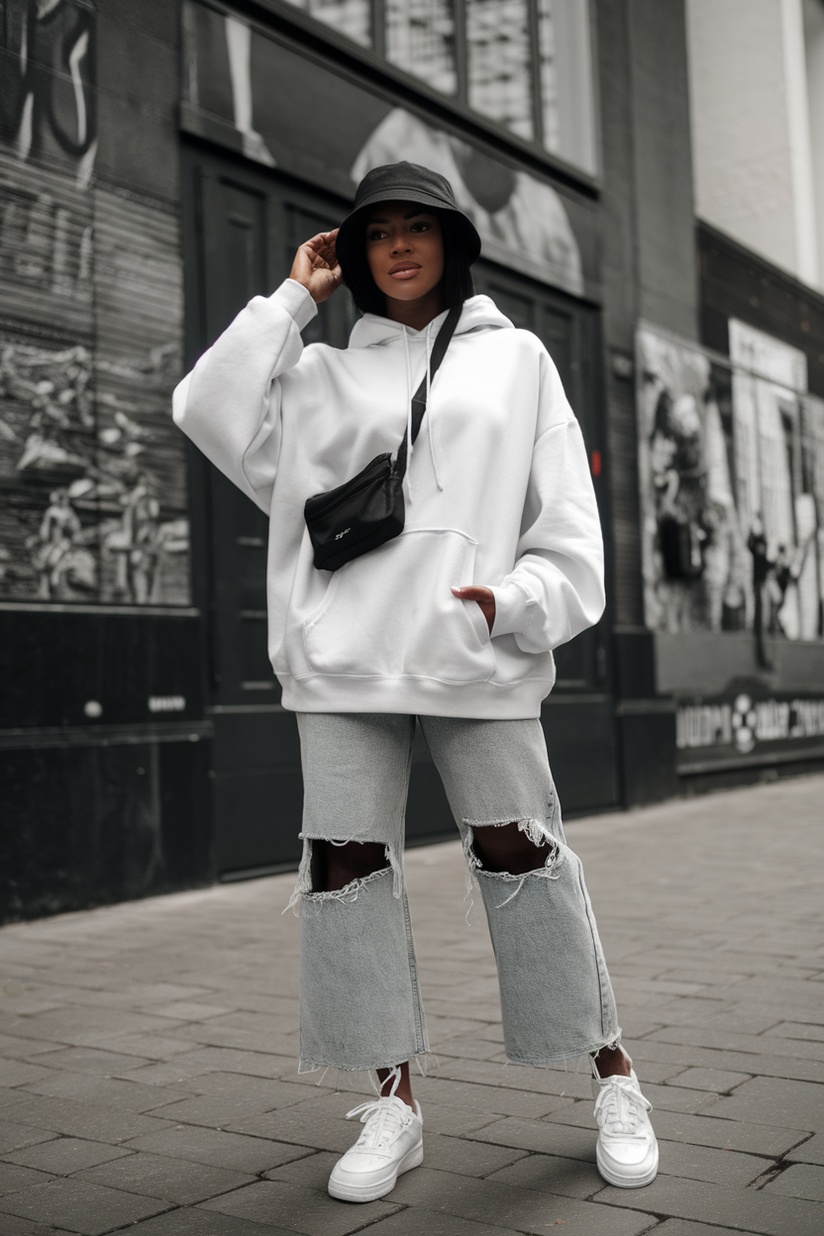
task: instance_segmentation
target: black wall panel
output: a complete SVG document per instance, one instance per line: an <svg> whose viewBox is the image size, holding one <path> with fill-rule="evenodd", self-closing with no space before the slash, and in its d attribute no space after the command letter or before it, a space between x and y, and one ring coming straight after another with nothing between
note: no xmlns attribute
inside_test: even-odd
<svg viewBox="0 0 824 1236"><path fill-rule="evenodd" d="M208 796L208 742L183 737L173 741L121 742L114 745L35 747L0 750L0 799L3 803L3 826L0 832L0 921L62 912L208 882L213 872Z"/></svg>

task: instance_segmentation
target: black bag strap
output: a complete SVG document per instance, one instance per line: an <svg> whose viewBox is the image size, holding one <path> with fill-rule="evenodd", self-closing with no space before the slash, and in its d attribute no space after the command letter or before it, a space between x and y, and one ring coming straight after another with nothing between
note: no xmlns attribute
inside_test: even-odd
<svg viewBox="0 0 824 1236"><path fill-rule="evenodd" d="M430 384L439 368L458 323L463 308L463 304L452 307L439 331L432 349L428 367ZM427 376L425 374L412 399L412 431L411 440L413 445L418 436L426 409ZM404 436L398 451L394 471L401 477L405 476L408 449L407 444L408 430Z"/></svg>

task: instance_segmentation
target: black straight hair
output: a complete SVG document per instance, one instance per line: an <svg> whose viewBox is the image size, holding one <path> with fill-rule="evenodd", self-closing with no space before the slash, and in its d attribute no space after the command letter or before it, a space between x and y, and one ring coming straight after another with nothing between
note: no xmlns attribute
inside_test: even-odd
<svg viewBox="0 0 824 1236"><path fill-rule="evenodd" d="M440 285L443 293L443 305L446 310L461 305L475 293L470 263L460 232L456 226L454 212L426 206L427 212L434 214L440 221L444 247L444 270ZM386 296L378 288L371 273L366 255L366 224L369 213L375 209L373 205L359 212L360 218L353 221L353 228L359 230L362 238L360 243L352 245L345 261L341 262L343 281L350 291L357 308L362 312L387 317Z"/></svg>

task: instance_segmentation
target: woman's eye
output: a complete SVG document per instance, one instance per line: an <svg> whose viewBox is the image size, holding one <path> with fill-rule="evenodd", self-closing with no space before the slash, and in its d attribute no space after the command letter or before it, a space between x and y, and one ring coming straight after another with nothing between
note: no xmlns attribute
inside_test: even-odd
<svg viewBox="0 0 824 1236"><path fill-rule="evenodd" d="M377 241L383 238L386 234L383 230L376 228L369 231L366 238L371 241Z"/></svg>
<svg viewBox="0 0 824 1236"><path fill-rule="evenodd" d="M413 224L410 229L412 231L425 231L431 229L431 224L425 221L420 221Z"/></svg>

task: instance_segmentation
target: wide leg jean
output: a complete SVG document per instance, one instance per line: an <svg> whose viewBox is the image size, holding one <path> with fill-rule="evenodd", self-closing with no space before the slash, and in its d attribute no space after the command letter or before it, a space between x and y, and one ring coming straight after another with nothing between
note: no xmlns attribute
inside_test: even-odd
<svg viewBox="0 0 824 1236"><path fill-rule="evenodd" d="M305 788L303 830L304 850L294 901L301 909L301 1071L330 1065L346 1071L390 1067L429 1050L404 878L404 820L416 719L408 714L298 714ZM485 720L422 716L418 718L462 837L468 867L480 886L497 963L506 1053L512 1062L544 1066L593 1052L620 1039L613 995L580 862L567 844L539 720ZM312 842L370 842L384 844L388 866L337 891L315 892L312 887ZM537 856L540 866L522 876L486 871L475 854L474 830L516 822L536 843L549 843Z"/></svg>

